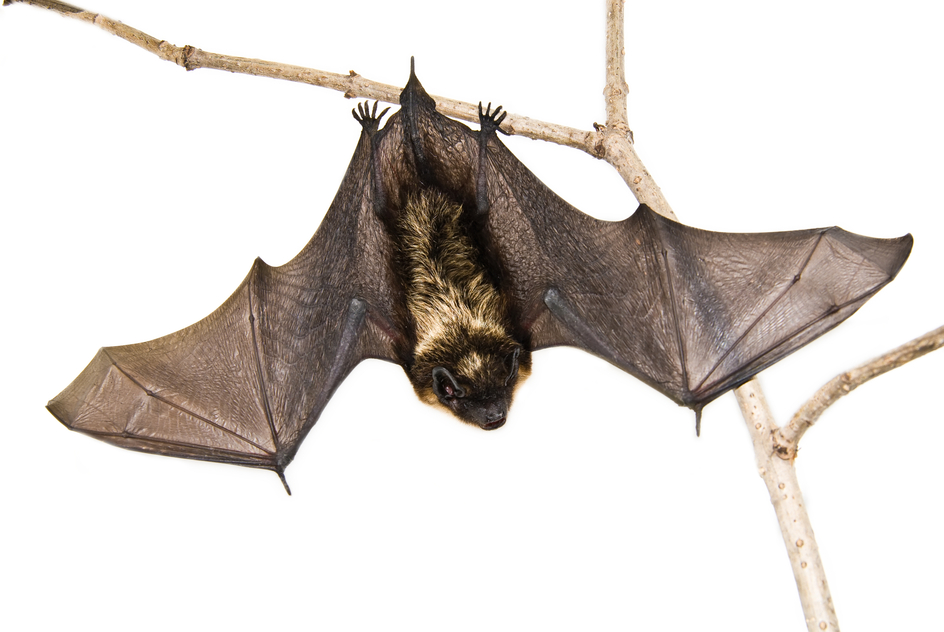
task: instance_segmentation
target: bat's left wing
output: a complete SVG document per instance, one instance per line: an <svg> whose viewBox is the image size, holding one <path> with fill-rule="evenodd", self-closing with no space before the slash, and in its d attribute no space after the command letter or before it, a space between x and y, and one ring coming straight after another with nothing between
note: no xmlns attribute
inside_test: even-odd
<svg viewBox="0 0 944 632"><path fill-rule="evenodd" d="M395 298L388 241L375 212L371 179L372 144L378 137L376 120L368 116L361 121L365 129L336 197L314 237L290 263L274 268L257 259L246 279L220 308L203 320L183 330L149 342L101 349L86 369L61 393L47 404L49 411L68 427L124 448L165 455L229 463L275 470L284 481L283 472L338 385L363 358L373 357L399 362L395 349L397 333L393 315Z"/></svg>

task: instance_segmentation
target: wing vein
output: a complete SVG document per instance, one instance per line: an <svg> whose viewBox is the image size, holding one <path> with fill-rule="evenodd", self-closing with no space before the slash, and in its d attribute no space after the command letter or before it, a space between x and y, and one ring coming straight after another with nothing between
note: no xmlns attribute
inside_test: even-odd
<svg viewBox="0 0 944 632"><path fill-rule="evenodd" d="M252 341L252 345L259 390L262 401L263 409L272 439L273 445L277 454L281 452L281 447L278 434L275 426L267 391L260 353L256 328L257 320L254 313L253 292L253 284L258 273L253 273L250 277L247 285L249 320ZM257 266L257 270L262 268Z"/></svg>
<svg viewBox="0 0 944 632"><path fill-rule="evenodd" d="M157 444L167 446L171 448L196 448L207 451L210 455L189 454L180 458L219 462L224 459L211 458L216 455L230 457L230 461L250 464L256 462L261 464L253 466L271 469L271 459L265 456L251 454L234 450L213 447L213 448L193 443L168 439L146 438L149 444ZM145 439L139 435L127 432L110 432L82 429L81 433L96 437L141 440ZM125 446L129 449L149 453L154 452L142 447L131 446ZM266 453L271 455L271 451Z"/></svg>
<svg viewBox="0 0 944 632"><path fill-rule="evenodd" d="M685 347L680 325L677 302L674 285L672 281L673 276L670 269L667 249L665 248L664 243L660 243L665 273L665 282L668 288L669 298L671 307L675 333L675 337L678 348L682 377L682 387L690 393ZM662 241L661 231L659 231L660 241Z"/></svg>
<svg viewBox="0 0 944 632"><path fill-rule="evenodd" d="M807 324L796 329L786 336L777 344L765 349L764 353L755 356L749 360L746 364L751 364L765 354L772 352L807 330L813 327L823 320L849 306L862 301L875 294L888 283L884 283L876 287L841 304L835 306Z"/></svg>
<svg viewBox="0 0 944 632"><path fill-rule="evenodd" d="M826 231L819 232L816 242L808 253L799 270L794 276L793 280L763 311L719 358L696 388L696 392L701 390L715 371L721 366L726 359L766 316L795 286L802 276L823 239ZM791 340L797 333L807 329L824 318L826 314L788 336L778 344L765 349L765 353L782 345L787 340ZM746 366L761 356L755 356Z"/></svg>
<svg viewBox="0 0 944 632"><path fill-rule="evenodd" d="M248 438L230 429L176 403L147 388L118 364L108 351L104 349L105 354L107 355L113 366L147 395L163 403L205 423L242 441L259 449L268 454L273 454L272 451L260 445ZM186 445L193 445L199 447L206 448L209 446L202 446L198 444L183 444ZM127 433L128 436L141 437L132 433ZM91 432L84 430L83 428L83 432ZM150 440L159 441L154 439Z"/></svg>

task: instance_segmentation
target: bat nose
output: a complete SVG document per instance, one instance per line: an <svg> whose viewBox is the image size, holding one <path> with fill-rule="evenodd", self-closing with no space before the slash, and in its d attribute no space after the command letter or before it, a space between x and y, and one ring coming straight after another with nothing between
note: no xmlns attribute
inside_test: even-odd
<svg viewBox="0 0 944 632"><path fill-rule="evenodd" d="M491 421L487 421L479 426L485 430L494 430L499 428L503 426L506 421L506 417L501 417Z"/></svg>
<svg viewBox="0 0 944 632"><path fill-rule="evenodd" d="M478 424L485 430L493 430L502 427L506 421L507 407L502 401L489 403L486 408L483 423Z"/></svg>

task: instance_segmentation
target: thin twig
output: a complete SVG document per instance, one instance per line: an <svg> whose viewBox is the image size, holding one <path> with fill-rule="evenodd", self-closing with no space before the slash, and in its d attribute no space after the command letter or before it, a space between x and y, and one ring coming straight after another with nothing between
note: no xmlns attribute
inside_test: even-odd
<svg viewBox="0 0 944 632"><path fill-rule="evenodd" d="M607 119L603 132L601 157L616 169L639 202L645 204L658 213L673 220L677 218L665 197L635 151L632 132L628 124L627 105L628 86L625 80L624 21L623 1L608 0L607 5L606 40L606 84L604 90Z"/></svg>
<svg viewBox="0 0 944 632"><path fill-rule="evenodd" d="M775 450L784 459L795 459L799 440L804 434L819 418L828 407L866 382L943 346L944 346L944 325L917 338L869 362L837 376L825 384L798 410L788 424L776 431L773 438Z"/></svg>
<svg viewBox="0 0 944 632"><path fill-rule="evenodd" d="M53 11L67 17L90 23L147 51L188 70L211 69L305 83L342 92L345 98L364 98L398 105L401 88L367 79L353 71L343 74L263 60L226 55L205 51L189 45L177 46L103 15L85 10L56 0L5 0L3 4L26 3ZM508 133L579 149L597 158L603 158L604 148L602 134L596 131L587 131L537 120L509 113L501 127ZM434 95L438 111L448 116L475 123L479 121L477 105Z"/></svg>

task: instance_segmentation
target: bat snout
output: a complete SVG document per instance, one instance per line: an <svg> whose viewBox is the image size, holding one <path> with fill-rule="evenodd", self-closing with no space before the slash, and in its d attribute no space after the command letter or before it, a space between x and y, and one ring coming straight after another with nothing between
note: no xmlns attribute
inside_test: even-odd
<svg viewBox="0 0 944 632"><path fill-rule="evenodd" d="M505 402L500 400L487 403L481 410L479 415L477 415L476 424L484 430L494 430L504 425L507 418L507 406Z"/></svg>
<svg viewBox="0 0 944 632"><path fill-rule="evenodd" d="M480 424L479 424L481 428L488 431L497 429L501 427L505 424L507 417L503 415L502 417Z"/></svg>

